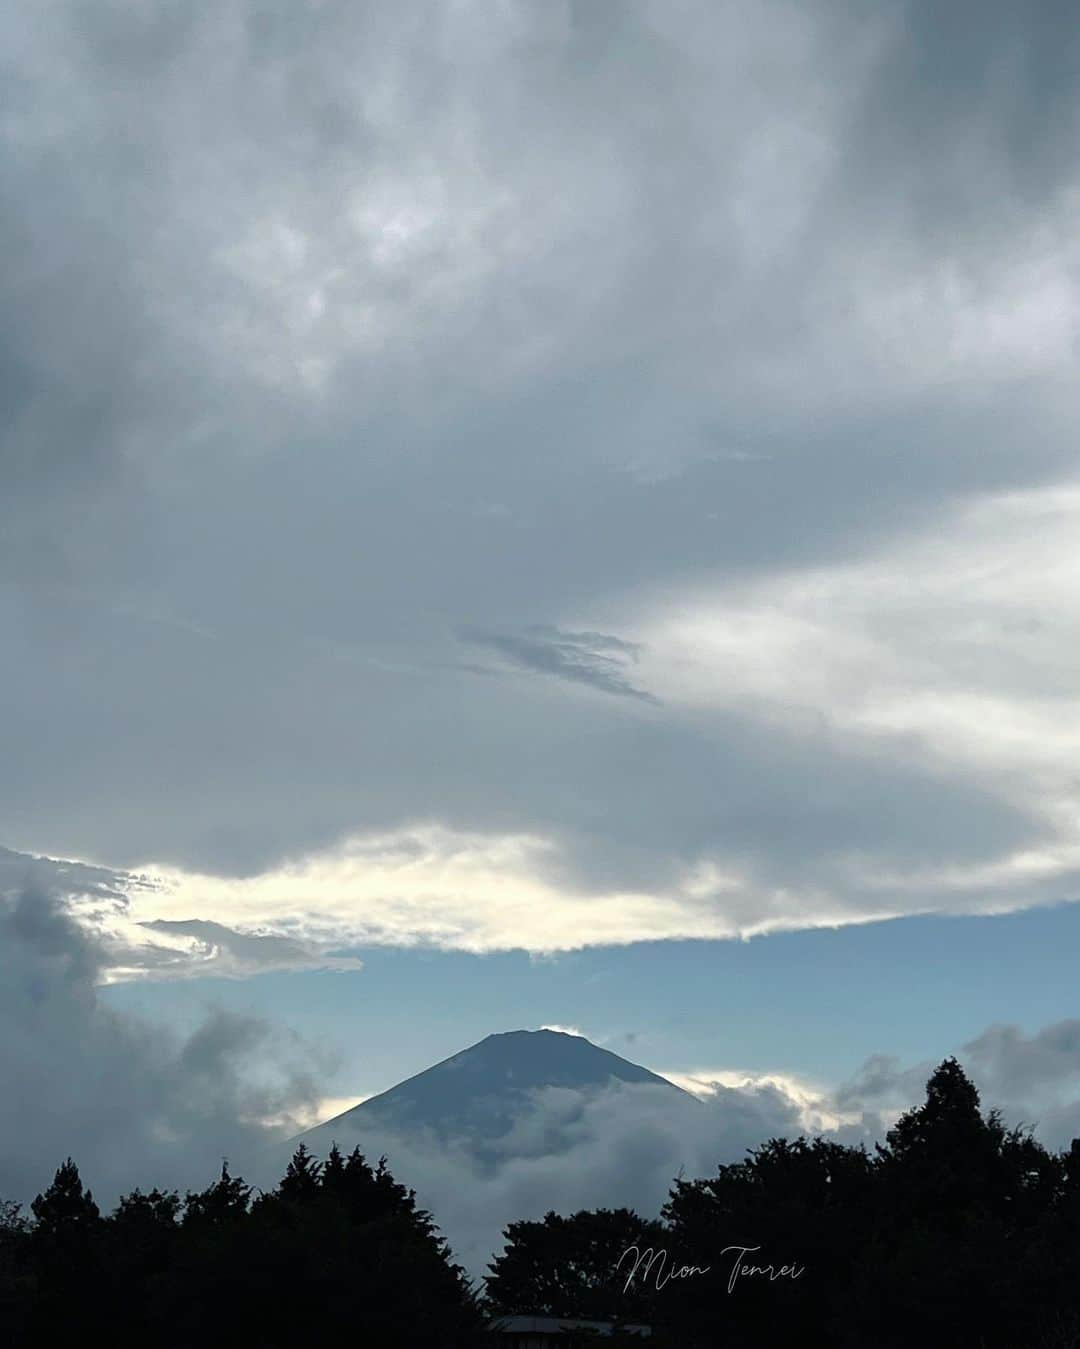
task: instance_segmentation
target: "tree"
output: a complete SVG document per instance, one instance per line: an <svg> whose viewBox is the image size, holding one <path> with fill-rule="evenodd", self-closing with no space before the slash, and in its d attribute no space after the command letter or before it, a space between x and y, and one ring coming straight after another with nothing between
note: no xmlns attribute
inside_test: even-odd
<svg viewBox="0 0 1080 1349"><path fill-rule="evenodd" d="M118 1206L107 1221L108 1237L113 1262L126 1282L157 1273L167 1267L175 1248L179 1232L178 1217L181 1205L179 1195L175 1191L162 1192L156 1188L145 1194L138 1189L120 1199Z"/></svg>
<svg viewBox="0 0 1080 1349"><path fill-rule="evenodd" d="M1032 1335L1033 1309L1040 1303L1048 1269L1061 1259L1054 1251L1033 1261L1027 1255L1040 1245L1039 1229L1058 1204L1063 1168L1024 1128L1006 1129L997 1110L982 1114L978 1091L954 1057L938 1065L927 1082L925 1102L903 1114L877 1150L875 1241L862 1260L857 1287L848 1303L851 1320L862 1320L862 1334L884 1347L909 1343L914 1332L910 1290L917 1289L923 1323L918 1339L928 1345L965 1343L1009 1346Z"/></svg>
<svg viewBox="0 0 1080 1349"><path fill-rule="evenodd" d="M492 1263L485 1281L487 1302L495 1315L522 1314L565 1316L612 1321L650 1321L657 1298L656 1281L665 1267L661 1254L666 1244L665 1230L656 1220L645 1220L628 1208L580 1211L566 1218L550 1211L542 1221L518 1221L505 1228L506 1248ZM634 1247L644 1259L637 1276L633 1278L634 1257L625 1254ZM648 1251L657 1254L657 1263L649 1263Z"/></svg>
<svg viewBox="0 0 1080 1349"><path fill-rule="evenodd" d="M38 1195L30 1206L36 1222L36 1230L42 1234L51 1235L60 1233L87 1232L95 1226L100 1217L99 1209L93 1200L91 1192L84 1189L77 1167L70 1157L56 1172L52 1183L45 1192Z"/></svg>
<svg viewBox="0 0 1080 1349"><path fill-rule="evenodd" d="M323 1190L329 1195L339 1195L343 1191L345 1172L345 1162L335 1140L332 1144L322 1171L321 1179Z"/></svg>
<svg viewBox="0 0 1080 1349"><path fill-rule="evenodd" d="M417 1207L414 1191L397 1182L391 1173L386 1156L380 1158L375 1168L371 1167L357 1146L344 1161L335 1144L327 1163L327 1173L324 1178L324 1192L333 1196L354 1223L366 1223L382 1218L397 1216L416 1226L418 1230L429 1233L434 1229L429 1213Z"/></svg>
<svg viewBox="0 0 1080 1349"><path fill-rule="evenodd" d="M322 1164L310 1154L305 1144L301 1142L288 1165L285 1175L279 1187L279 1193L282 1198L292 1201L303 1202L312 1199L319 1193Z"/></svg>
<svg viewBox="0 0 1080 1349"><path fill-rule="evenodd" d="M325 1167L299 1146L278 1186L249 1204L249 1188L223 1171L221 1179L200 1195L189 1195L175 1255L159 1284L149 1342L178 1346L207 1341L290 1345L308 1342L328 1343L356 1337L381 1349L412 1349L412 1345L432 1343L460 1349L476 1344L482 1328L480 1313L463 1272L453 1261L429 1214L417 1207L414 1193L395 1181L384 1158L372 1169L357 1150L345 1160L336 1149Z"/></svg>
<svg viewBox="0 0 1080 1349"><path fill-rule="evenodd" d="M713 1178L676 1182L662 1213L670 1229L673 1254L679 1264L708 1271L679 1285L678 1296L665 1299L661 1310L676 1342L687 1347L730 1342L811 1343L814 1326L822 1333L830 1321L833 1291L848 1282L853 1264L869 1233L874 1166L864 1149L820 1138L791 1140L775 1137L749 1152L744 1161L719 1166ZM766 1272L744 1275L736 1271L748 1267Z"/></svg>
<svg viewBox="0 0 1080 1349"><path fill-rule="evenodd" d="M130 1226L144 1231L154 1228L171 1232L176 1228L181 1199L175 1191L163 1192L156 1188L145 1194L138 1188L126 1196L122 1196L110 1220L117 1227Z"/></svg>
<svg viewBox="0 0 1080 1349"><path fill-rule="evenodd" d="M30 1277L27 1260L29 1226L21 1211L21 1205L13 1201L0 1200L0 1326L13 1342L25 1334L29 1307L32 1299Z"/></svg>
<svg viewBox="0 0 1080 1349"><path fill-rule="evenodd" d="M34 1296L28 1319L33 1339L48 1343L65 1339L74 1332L94 1334L100 1332L109 1300L100 1237L102 1218L90 1191L84 1187L77 1167L70 1156L55 1174L52 1184L30 1204L34 1220L30 1236L28 1256L33 1279Z"/></svg>
<svg viewBox="0 0 1080 1349"><path fill-rule="evenodd" d="M248 1211L251 1189L241 1178L230 1176L227 1159L223 1163L219 1179L200 1193L187 1192L184 1203L183 1224L217 1227L237 1223L245 1217Z"/></svg>
<svg viewBox="0 0 1080 1349"><path fill-rule="evenodd" d="M27 1222L21 1215L21 1204L14 1201L0 1199L0 1240L4 1240L16 1234L23 1234L27 1228Z"/></svg>
<svg viewBox="0 0 1080 1349"><path fill-rule="evenodd" d="M1060 1170L1043 1147L1024 1128L1006 1129L996 1109L983 1116L977 1090L954 1057L944 1060L928 1079L926 1101L902 1115L877 1150L888 1204L895 1217L953 1233L977 1223L998 1224L1008 1232L1032 1218L1035 1209L1046 1206L1060 1182Z"/></svg>

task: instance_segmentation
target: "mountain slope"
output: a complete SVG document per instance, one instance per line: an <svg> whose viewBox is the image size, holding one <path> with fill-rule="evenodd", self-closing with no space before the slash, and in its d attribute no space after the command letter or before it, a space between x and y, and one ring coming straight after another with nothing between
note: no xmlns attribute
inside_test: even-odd
<svg viewBox="0 0 1080 1349"><path fill-rule="evenodd" d="M490 1152L486 1145L504 1137L537 1107L538 1093L555 1094L562 1104L587 1101L603 1091L620 1086L652 1087L673 1100L694 1101L693 1097L665 1079L578 1036L550 1030L497 1033L307 1132L303 1138L317 1151L324 1151L334 1139L344 1148L363 1143L365 1134L429 1135L443 1142L454 1139L471 1143L478 1156Z"/></svg>

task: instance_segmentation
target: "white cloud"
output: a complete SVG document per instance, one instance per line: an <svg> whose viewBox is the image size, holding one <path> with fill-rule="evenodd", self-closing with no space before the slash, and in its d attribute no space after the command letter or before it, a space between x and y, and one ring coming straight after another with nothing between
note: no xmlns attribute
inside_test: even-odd
<svg viewBox="0 0 1080 1349"><path fill-rule="evenodd" d="M832 1100L830 1088L823 1083L813 1083L791 1073L748 1072L732 1069L694 1068L674 1071L656 1070L665 1078L704 1101L714 1100L725 1091L757 1092L767 1088L777 1091L794 1109L799 1129L809 1134L835 1131L845 1125L854 1126L860 1124L861 1112L838 1110Z"/></svg>
<svg viewBox="0 0 1080 1349"><path fill-rule="evenodd" d="M1031 818L1037 843L983 857L974 864L923 865L912 857L901 870L870 857L851 856L849 884L860 892L863 911L873 915L876 896L886 892L899 911L1018 908L1050 897L1069 898L1080 859L1080 781L1074 768L1080 743L1080 543L1080 488L1065 486L987 497L935 522L933 529L860 561L786 575L742 587L729 584L657 597L635 624L629 609L618 616L644 650L639 678L668 703L697 711L736 710L770 732L846 746L858 755L911 764L942 780L966 783Z"/></svg>
<svg viewBox="0 0 1080 1349"><path fill-rule="evenodd" d="M619 891L588 893L544 877L547 856L555 847L534 839L482 837L428 827L387 836L349 839L341 847L305 857L280 869L241 879L147 867L120 909L90 915L110 954L109 981L215 975L235 978L276 969L358 970L362 963L341 949L366 945L426 946L477 953L523 949L538 955L651 940L743 938L764 932L840 925L892 915L891 908L864 911L813 886L800 891L726 880L703 891L702 868L693 869L678 890L664 894Z"/></svg>
<svg viewBox="0 0 1080 1349"><path fill-rule="evenodd" d="M405 1137L365 1124L355 1136L338 1136L339 1147L348 1148L356 1142L369 1157L385 1153L395 1174L417 1190L420 1203L431 1209L458 1257L475 1276L481 1275L492 1252L499 1248L501 1231L511 1220L540 1218L551 1209L564 1214L591 1207L628 1205L643 1215L657 1215L677 1174L709 1175L719 1160L739 1161L748 1149L773 1135L798 1133L798 1112L774 1085L721 1089L705 1105L652 1085L624 1084L588 1096L572 1090L551 1088L533 1093L531 1108L523 1112L497 1146L502 1154L496 1166L477 1161L473 1140L465 1138L443 1142L421 1136Z"/></svg>
<svg viewBox="0 0 1080 1349"><path fill-rule="evenodd" d="M836 842L830 877L769 886L742 853L701 855L665 890L587 892L559 882L559 842L539 835L466 835L434 824L350 841L281 869L241 881L161 871L160 890L139 897L140 913L228 914L231 921L291 923L316 934L322 925L350 941L423 942L475 951L522 946L535 952L667 937L731 937L790 928L838 925L918 912L999 912L1071 896L1080 866L1080 781L1074 768L1080 744L1080 545L1080 489L1065 486L986 498L938 521L933 531L855 563L656 598L640 616L641 597L607 615L640 645L639 678L679 715L733 712L786 741L809 737L822 751L909 766L935 780L970 787L1031 821L1031 841L995 852L989 840L978 860L897 861Z"/></svg>
<svg viewBox="0 0 1080 1349"><path fill-rule="evenodd" d="M708 937L735 936L736 928L722 912L712 913L680 897L628 892L588 894L544 878L554 844L534 837L471 835L431 825L382 836L350 838L337 848L302 858L273 871L241 879L146 867L139 869L151 884L135 896L114 931L141 922L148 942L160 940L152 925L182 915L187 920L215 920L243 932L258 929L296 939L322 951L345 945L426 945L477 952L521 948L541 953L676 935Z"/></svg>
<svg viewBox="0 0 1080 1349"><path fill-rule="evenodd" d="M369 1099L367 1095L338 1096L325 1096L299 1110L294 1107L287 1116L266 1118L263 1122L267 1127L283 1130L292 1135L299 1131L310 1129L322 1123L333 1119Z"/></svg>

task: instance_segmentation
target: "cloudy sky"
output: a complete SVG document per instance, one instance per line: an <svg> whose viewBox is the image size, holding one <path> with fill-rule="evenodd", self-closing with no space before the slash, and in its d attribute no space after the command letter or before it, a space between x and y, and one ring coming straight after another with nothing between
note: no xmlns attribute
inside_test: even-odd
<svg viewBox="0 0 1080 1349"><path fill-rule="evenodd" d="M726 3L449 0L444 5L231 0L211 6L131 0L42 0L3 19L0 187L0 682L0 876L14 945L98 1010L147 1035L198 1035L206 1013L306 1036L327 1053L320 1086L288 1075L290 1100L368 1095L495 1029L566 1024L662 1072L767 1074L869 1092L862 1063L892 1062L891 1079L965 1045L1009 1099L1034 1100L1080 1068L1070 950L1080 930L1080 499L1075 368L1080 321L1080 36L1067 5ZM60 1069L76 1018L68 1005L48 1043Z"/></svg>

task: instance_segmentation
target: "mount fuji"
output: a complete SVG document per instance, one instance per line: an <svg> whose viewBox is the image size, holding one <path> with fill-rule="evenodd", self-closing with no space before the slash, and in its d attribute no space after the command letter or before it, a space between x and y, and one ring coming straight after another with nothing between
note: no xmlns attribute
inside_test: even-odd
<svg viewBox="0 0 1080 1349"><path fill-rule="evenodd" d="M577 1035L546 1029L533 1031L521 1030L494 1034L302 1134L302 1140L319 1155L335 1142L345 1151L358 1144L364 1152L366 1139L413 1138L444 1145L452 1140L467 1146L478 1161L493 1162L519 1152L560 1151L560 1135L597 1096L613 1090L642 1090L677 1109L698 1104L695 1098L668 1080ZM522 1126L540 1113L546 1114L543 1136L522 1137Z"/></svg>

